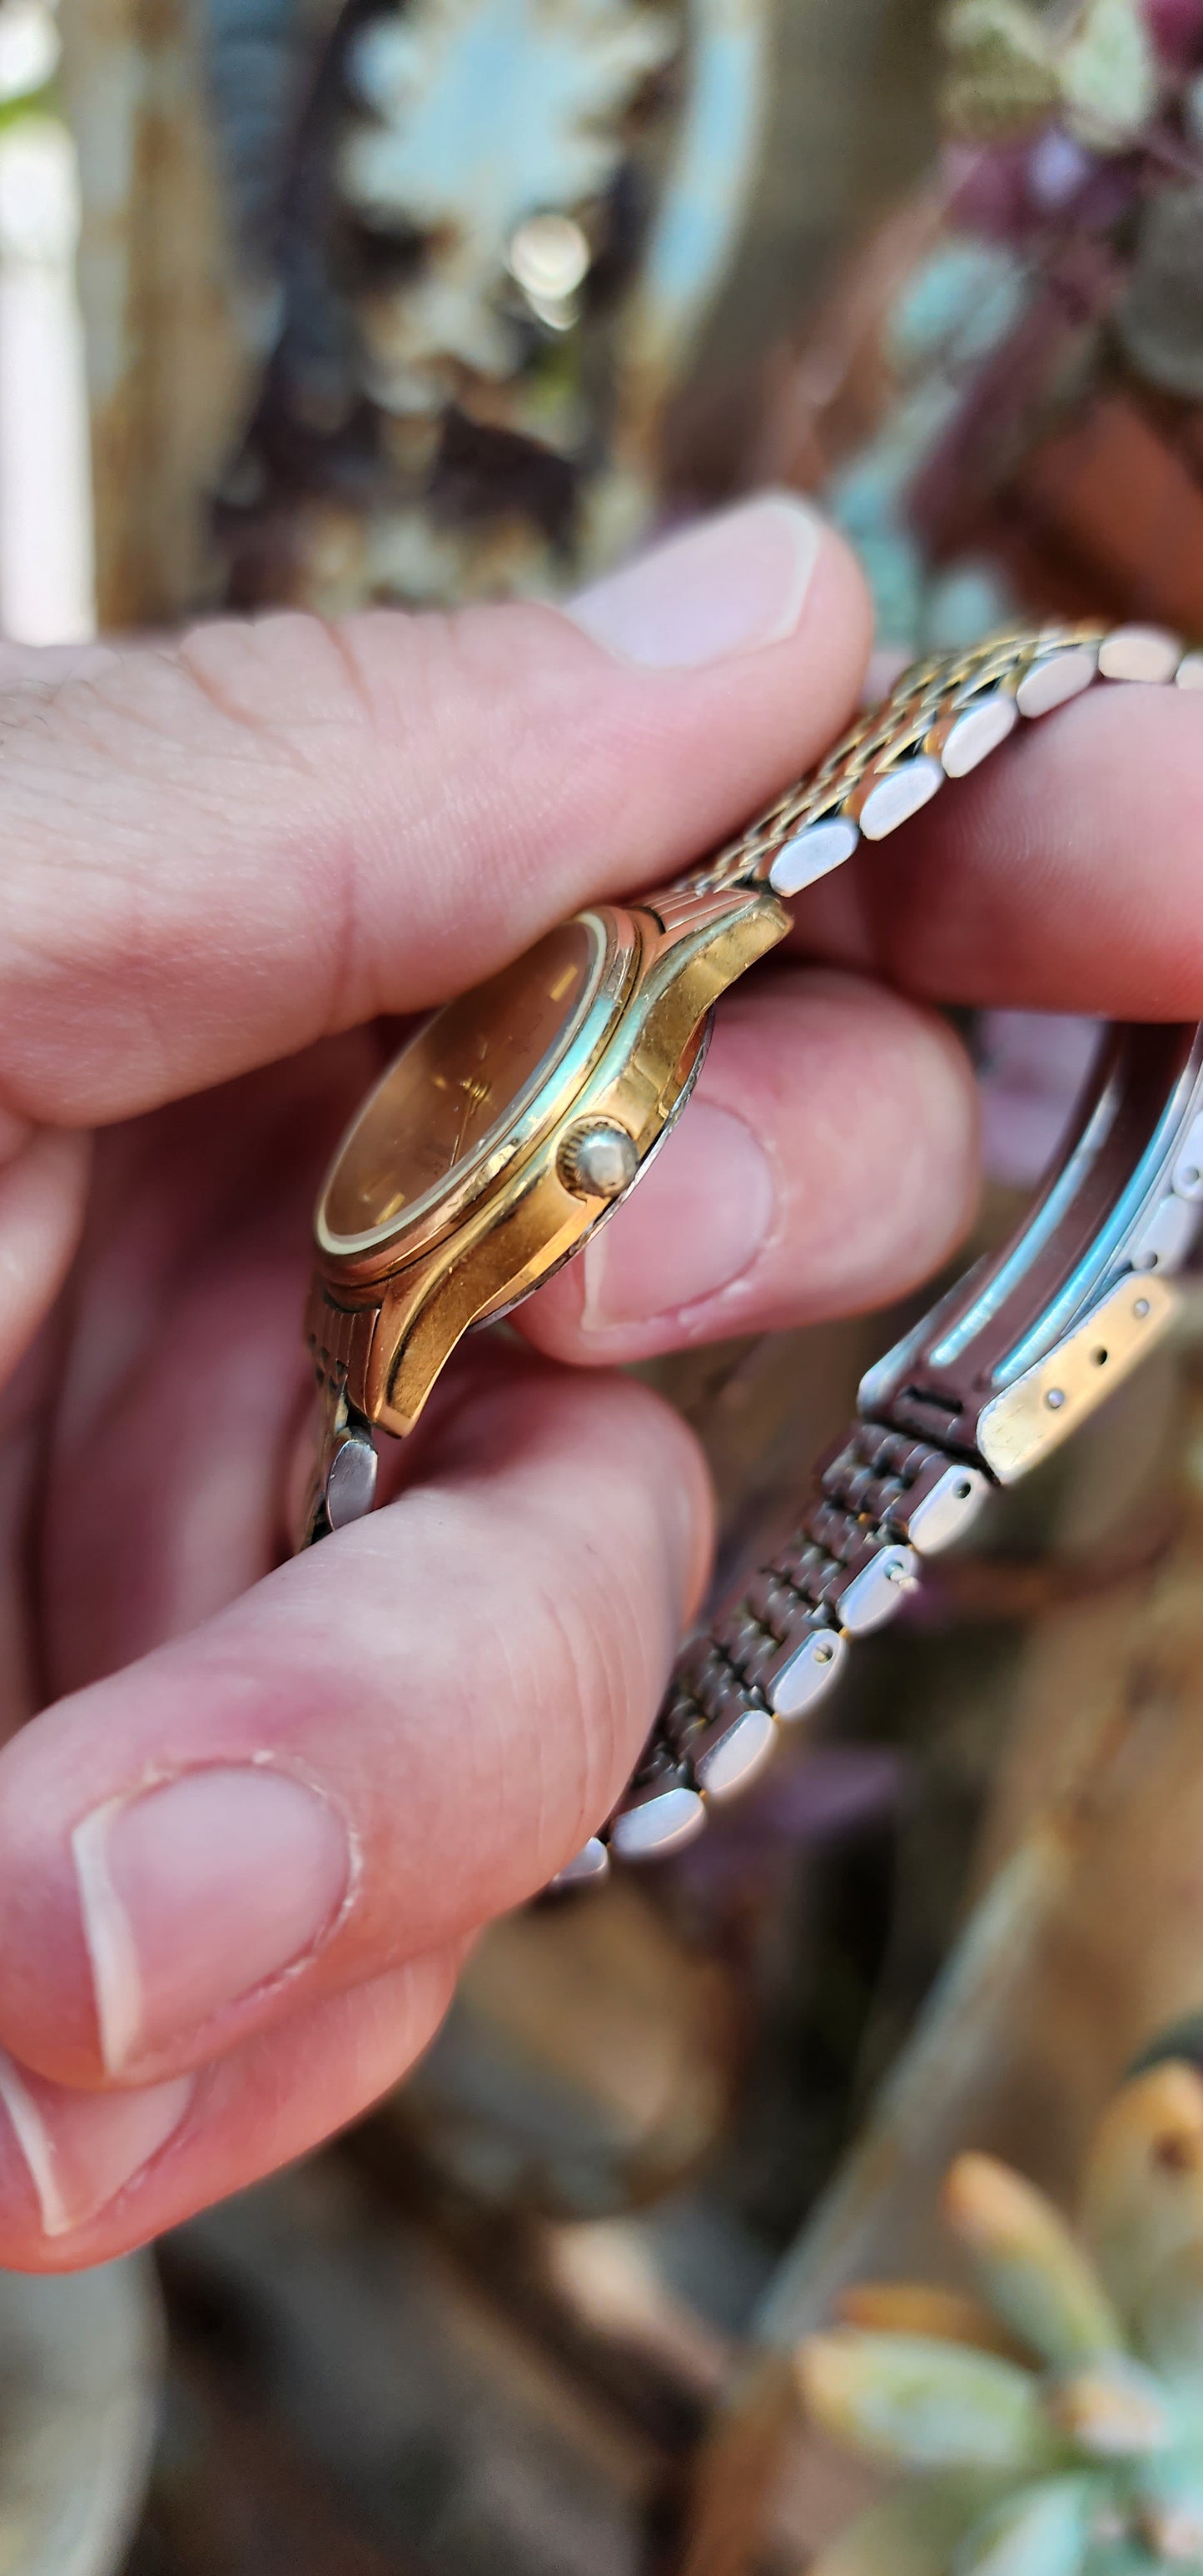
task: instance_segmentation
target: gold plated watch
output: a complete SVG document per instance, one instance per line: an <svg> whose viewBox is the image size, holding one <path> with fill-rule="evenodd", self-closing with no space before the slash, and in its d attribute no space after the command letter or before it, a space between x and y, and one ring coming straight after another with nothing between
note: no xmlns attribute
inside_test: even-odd
<svg viewBox="0 0 1203 2576"><path fill-rule="evenodd" d="M703 1055L715 998L788 929L786 909L765 885L708 891L689 888L632 905L590 909L547 933L530 952L428 1020L375 1087L339 1150L316 1210L317 1268L307 1327L325 1403L325 1437L305 1532L315 1538L366 1508L375 1480L371 1425L403 1437L411 1430L442 1367L466 1329L506 1313L572 1255L645 1170L687 1099Z"/></svg>
<svg viewBox="0 0 1203 2576"><path fill-rule="evenodd" d="M1079 625L1015 633L913 667L800 783L679 883L624 905L598 905L546 934L529 953L428 1019L372 1091L343 1140L317 1202L315 1272L306 1325L322 1406L322 1435L300 1543L322 1538L372 1507L378 1429L405 1438L463 1333L510 1310L574 1254L638 1181L689 1099L716 999L788 930L787 898L843 862L861 839L881 840L1030 721L1099 683L1134 681L1203 690L1203 657L1158 628ZM888 1621L917 1580L923 1560L961 1537L993 1486L1014 1482L1070 1433L1169 1328L1175 1297L1168 1277L1186 1257L1203 1204L1203 1027L1176 1024L1112 1029L1102 1050L1072 1141L1014 1239L969 1276L861 1383L858 1420L819 1470L815 1494L786 1545L685 1646L631 1787L561 1878L572 1884L605 1874L612 1855L635 1861L677 1849L769 1759L779 1729L811 1714L837 1676L850 1641Z"/></svg>

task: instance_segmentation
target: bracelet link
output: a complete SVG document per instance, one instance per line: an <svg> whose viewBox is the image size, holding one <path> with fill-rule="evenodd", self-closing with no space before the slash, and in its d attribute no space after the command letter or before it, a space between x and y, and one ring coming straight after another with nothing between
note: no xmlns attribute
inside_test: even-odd
<svg viewBox="0 0 1203 2576"><path fill-rule="evenodd" d="M320 1407L320 1421L313 1469L303 1506L296 1546L301 1550L369 1512L375 1499L378 1459L371 1427L356 1398L362 1393L377 1308L346 1308L334 1302L319 1275L312 1281L305 1319L306 1342L313 1362Z"/></svg>

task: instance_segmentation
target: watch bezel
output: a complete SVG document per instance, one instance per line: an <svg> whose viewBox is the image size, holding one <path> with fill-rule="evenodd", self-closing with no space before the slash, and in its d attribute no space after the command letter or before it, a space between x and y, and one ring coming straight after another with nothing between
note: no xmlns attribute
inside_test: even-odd
<svg viewBox="0 0 1203 2576"><path fill-rule="evenodd" d="M417 1204L417 1213L401 1211L394 1221L352 1237L335 1234L326 1221L327 1205L343 1162L372 1107L406 1055L419 1044L437 1013L428 1014L385 1068L348 1125L325 1174L318 1197L314 1221L316 1248L326 1275L349 1284L379 1283L438 1245L463 1225L501 1178L538 1147L580 1096L623 1014L640 960L640 932L631 914L592 906L572 917L585 925L595 943L587 999L569 1038L542 1072L537 1070L502 1117L502 1131L488 1150L472 1157L457 1180L450 1180Z"/></svg>

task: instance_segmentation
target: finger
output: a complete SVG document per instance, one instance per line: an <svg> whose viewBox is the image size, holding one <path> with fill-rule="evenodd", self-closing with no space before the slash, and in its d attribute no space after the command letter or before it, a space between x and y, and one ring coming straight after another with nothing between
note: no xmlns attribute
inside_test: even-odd
<svg viewBox="0 0 1203 2576"><path fill-rule="evenodd" d="M1203 1015L1203 849L1197 820L1203 797L1203 707L1191 692L1108 684L1022 731L967 781L944 790L923 815L801 899L796 914L798 943L808 950L870 969L930 998L1154 1019Z"/></svg>
<svg viewBox="0 0 1203 2576"><path fill-rule="evenodd" d="M268 1571L288 1549L287 1483L300 1429L312 1465L314 1390L299 1331L309 1261L306 1249L315 1168L330 1151L379 1059L378 1032L364 1029L230 1085L112 1129L98 1140L89 1224L71 1298L71 1331L57 1359L55 1409L42 1488L41 1600L47 1636L46 1698L77 1688L199 1623Z"/></svg>
<svg viewBox="0 0 1203 2576"><path fill-rule="evenodd" d="M543 1885L609 1809L649 1727L682 1626L695 1608L709 1544L709 1492L696 1448L678 1417L644 1389L492 1350L459 1371L419 1487L270 1576L201 1630L38 1717L0 1753L0 2043L43 2075L76 2083L170 2075L232 2045L298 2004L453 1939Z"/></svg>
<svg viewBox="0 0 1203 2576"><path fill-rule="evenodd" d="M344 1995L302 2008L198 2075L183 2075L143 2088L91 2093L49 2082L0 2052L0 2263L11 2269L58 2271L111 2259L309 2150L363 2112L405 2074L432 2037L447 2007L462 1950L451 1947L411 1961Z"/></svg>
<svg viewBox="0 0 1203 2576"><path fill-rule="evenodd" d="M44 1484L42 1590L51 1660L44 1697L83 1686L207 1618L279 1560L287 1524L283 1506L294 1458L311 1459L313 1434L296 1324L304 1282L303 1236L313 1168L369 1079L371 1032L359 1032L224 1089L125 1125L101 1140L86 1251L72 1296L72 1340L57 1361L58 1412ZM573 1270L523 1313L533 1339L556 1356L587 1361L622 1359L721 1332L761 1329L895 1296L942 1259L973 1204L975 1098L962 1052L943 1024L892 995L845 976L791 970L724 1004L698 1097L646 1181Z"/></svg>
<svg viewBox="0 0 1203 2576"><path fill-rule="evenodd" d="M90 1161L90 1141L84 1133L49 1129L31 1129L0 1111L0 1384L8 1379L59 1295L75 1249L84 1208Z"/></svg>
<svg viewBox="0 0 1203 2576"><path fill-rule="evenodd" d="M634 891L682 866L825 745L854 702L867 643L865 592L850 557L803 504L777 497L699 526L580 603L575 619L543 606L469 609L454 619L372 612L331 626L296 613L201 627L171 647L123 646L85 676L14 686L0 699L6 734L0 793L0 1098L31 1118L86 1123L115 1119L300 1048L319 1035L464 990L585 899Z"/></svg>
<svg viewBox="0 0 1203 2576"><path fill-rule="evenodd" d="M91 640L59 645L34 646L5 637L0 639L0 689L11 692L26 688L33 694L56 681L90 677L113 667L117 652L112 644Z"/></svg>
<svg viewBox="0 0 1203 2576"><path fill-rule="evenodd" d="M82 1220L90 1163L90 1139L76 1131L28 1128L0 1112L0 1434L0 1738L19 1725L42 1695L43 1681L35 1640L39 1601L30 1536L31 1504L44 1488L61 1335L53 1325L36 1352L31 1349L64 1284Z"/></svg>
<svg viewBox="0 0 1203 2576"><path fill-rule="evenodd" d="M314 1155L331 1143L369 1077L370 1035L364 1031L102 1138L93 1214L72 1303L74 1334L56 1370L60 1399L45 1490L42 1592L50 1638L49 1695L83 1686L205 1618L270 1569L281 1552L288 1471L298 1441L311 1456L312 1428L296 1321L305 1282L303 1239ZM942 1021L847 976L790 970L725 1003L696 1098L648 1178L576 1266L522 1313L530 1338L557 1357L606 1362L725 1332L762 1329L896 1296L941 1259L967 1219L975 1188L975 1095L962 1052Z"/></svg>
<svg viewBox="0 0 1203 2576"><path fill-rule="evenodd" d="M593 1237L582 1256L520 1311L521 1328L541 1349L574 1362L618 1362L729 1334L776 1329L887 1302L930 1273L967 1229L977 1192L977 1109L972 1075L963 1051L946 1023L879 988L839 973L794 971L767 975L723 1005L690 1109L629 1201Z"/></svg>

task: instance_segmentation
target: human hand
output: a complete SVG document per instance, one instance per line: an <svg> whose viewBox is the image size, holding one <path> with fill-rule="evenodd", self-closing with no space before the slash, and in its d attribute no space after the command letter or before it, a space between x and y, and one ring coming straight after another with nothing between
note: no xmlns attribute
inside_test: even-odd
<svg viewBox="0 0 1203 2576"><path fill-rule="evenodd" d="M676 1345L884 1302L934 1268L968 1222L975 1191L975 1110L969 1067L927 1001L957 998L1166 1017L1203 1012L1203 861L1194 827L1203 756L1197 708L1171 692L1112 690L1078 701L799 905L794 957L726 1001L691 1110L631 1205L520 1316L530 1349L481 1344L459 1354L412 1445L394 1503L284 1564L283 1496L309 1411L299 1325L315 1179L385 1043L378 1025L473 984L585 899L627 894L680 870L825 747L856 704L868 642L867 604L852 561L799 505L773 500L696 530L564 616L548 608L210 625L169 646L0 659L0 1374L0 1557L5 1745L0 1754L0 2263L47 2270L108 2258L312 2145L398 2078L434 2030L474 1930L542 1885L604 1815L630 1769L706 1577L710 1510L700 1460L678 1419L610 1365Z"/></svg>

